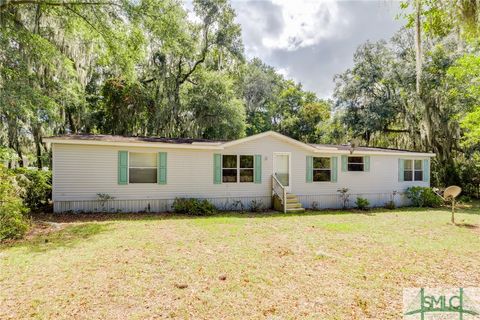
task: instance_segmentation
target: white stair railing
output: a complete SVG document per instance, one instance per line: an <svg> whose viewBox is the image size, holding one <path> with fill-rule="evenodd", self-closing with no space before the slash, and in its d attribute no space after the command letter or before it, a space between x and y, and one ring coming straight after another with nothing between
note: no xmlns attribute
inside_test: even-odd
<svg viewBox="0 0 480 320"><path fill-rule="evenodd" d="M274 195L277 195L280 200L283 207L283 212L286 213L287 207L287 194L286 189L277 178L275 175L272 175L272 191Z"/></svg>

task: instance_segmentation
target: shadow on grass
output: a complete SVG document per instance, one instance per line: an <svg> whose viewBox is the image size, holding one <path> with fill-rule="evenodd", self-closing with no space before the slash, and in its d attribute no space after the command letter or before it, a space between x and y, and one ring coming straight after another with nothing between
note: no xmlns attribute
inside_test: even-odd
<svg viewBox="0 0 480 320"><path fill-rule="evenodd" d="M456 212L465 214L469 214L480 215L480 208L476 207L469 207L465 208L465 207L463 208L458 208L454 211ZM450 207L449 209L448 207L448 211L451 211Z"/></svg>
<svg viewBox="0 0 480 320"><path fill-rule="evenodd" d="M232 217L233 218L250 218L254 219L282 217L309 216L355 215L374 216L378 213L413 212L438 210L440 209L403 207L392 210L381 208L373 208L367 211L363 210L347 209L348 210L336 209L314 210L309 210L302 212L292 212L284 213L276 211L254 212L220 211L214 214L203 216L187 215L169 212L157 213L79 213L57 214L46 214L34 216L34 219L39 220L55 222L86 222L109 221L135 221L162 220L203 219Z"/></svg>
<svg viewBox="0 0 480 320"><path fill-rule="evenodd" d="M475 224L465 223L456 223L455 225L458 227L469 229L480 229L480 226Z"/></svg>
<svg viewBox="0 0 480 320"><path fill-rule="evenodd" d="M334 209L308 210L304 212L292 212L284 213L276 211L252 212L226 211L220 211L215 214L206 216L199 216L179 214L170 212L154 213L67 213L60 214L48 213L38 213L33 216L34 220L57 222L88 222L105 221L160 220L203 219L224 217L243 218L268 218L281 217L304 216L320 216L343 215L355 215L376 216L377 213L392 213L415 212L450 211L451 209L447 206L437 208L417 207L401 207L393 209L388 209L380 207L365 211L353 209ZM473 214L480 215L480 201L474 201L468 204L464 204L457 208L457 213Z"/></svg>
<svg viewBox="0 0 480 320"><path fill-rule="evenodd" d="M33 237L22 240L0 245L0 250L8 248L23 248L32 252L44 252L62 247L72 247L82 242L87 240L96 235L109 230L111 226L110 222L105 224L93 223L87 223L78 225L68 226L60 230L53 230L47 233L34 235Z"/></svg>

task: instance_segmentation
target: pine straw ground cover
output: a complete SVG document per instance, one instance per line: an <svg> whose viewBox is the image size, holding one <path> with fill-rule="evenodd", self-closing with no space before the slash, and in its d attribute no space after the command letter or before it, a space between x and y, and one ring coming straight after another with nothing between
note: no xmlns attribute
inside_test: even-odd
<svg viewBox="0 0 480 320"><path fill-rule="evenodd" d="M253 216L237 214L196 218L161 215L139 215L87 216L56 220L55 227L37 233L23 241L0 247L0 319L157 319L161 318L206 319L400 319L402 310L402 287L480 287L480 209L465 210L457 215L458 226L449 225L450 213L446 210L423 210L405 209L393 211L374 211L369 214L350 212L308 212L302 215L260 214Z"/></svg>

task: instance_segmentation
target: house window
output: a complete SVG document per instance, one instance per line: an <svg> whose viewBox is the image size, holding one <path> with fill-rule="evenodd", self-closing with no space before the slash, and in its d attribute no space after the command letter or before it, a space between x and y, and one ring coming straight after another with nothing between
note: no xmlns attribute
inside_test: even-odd
<svg viewBox="0 0 480 320"><path fill-rule="evenodd" d="M414 160L414 180L417 181L423 181L423 167L422 160Z"/></svg>
<svg viewBox="0 0 480 320"><path fill-rule="evenodd" d="M331 181L331 159L326 157L314 157L313 160L313 181Z"/></svg>
<svg viewBox="0 0 480 320"><path fill-rule="evenodd" d="M223 183L227 183L246 182L254 182L254 155L223 155L222 160L222 179Z"/></svg>
<svg viewBox="0 0 480 320"><path fill-rule="evenodd" d="M253 182L254 180L254 157L251 155L240 155L240 182Z"/></svg>
<svg viewBox="0 0 480 320"><path fill-rule="evenodd" d="M348 159L348 171L364 171L364 159L363 157L353 156L349 156Z"/></svg>
<svg viewBox="0 0 480 320"><path fill-rule="evenodd" d="M157 183L157 154L153 153L129 153L129 183Z"/></svg>
<svg viewBox="0 0 480 320"><path fill-rule="evenodd" d="M222 181L225 183L233 183L237 182L237 156L235 155L223 155L222 164Z"/></svg>
<svg viewBox="0 0 480 320"><path fill-rule="evenodd" d="M423 167L422 160L404 160L404 181L423 181Z"/></svg>

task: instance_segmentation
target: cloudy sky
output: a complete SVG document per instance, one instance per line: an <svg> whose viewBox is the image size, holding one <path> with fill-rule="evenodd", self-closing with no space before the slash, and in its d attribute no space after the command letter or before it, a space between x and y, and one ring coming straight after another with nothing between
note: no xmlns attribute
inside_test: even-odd
<svg viewBox="0 0 480 320"><path fill-rule="evenodd" d="M288 77L302 83L306 89L316 92L321 97L331 97L333 89L333 75L342 72L352 65L353 53L358 46L367 40L389 39L404 23L396 18L399 11L399 2L391 0L343 0L339 1L323 0L230 0L237 13L237 21L241 24L246 53L249 58L258 57Z"/></svg>

